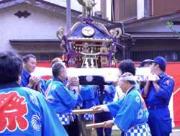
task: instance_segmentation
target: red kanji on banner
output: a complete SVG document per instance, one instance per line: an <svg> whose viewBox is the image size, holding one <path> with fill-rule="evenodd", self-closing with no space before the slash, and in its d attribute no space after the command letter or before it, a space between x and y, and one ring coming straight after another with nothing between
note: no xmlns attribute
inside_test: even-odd
<svg viewBox="0 0 180 136"><path fill-rule="evenodd" d="M21 96L16 92L12 92L0 94L0 132L2 132L6 130L7 129L12 132L16 130L18 127L21 130L25 130L27 129L29 124L28 123L27 118L26 120L25 116L28 112L27 105L25 101L25 98Z"/></svg>

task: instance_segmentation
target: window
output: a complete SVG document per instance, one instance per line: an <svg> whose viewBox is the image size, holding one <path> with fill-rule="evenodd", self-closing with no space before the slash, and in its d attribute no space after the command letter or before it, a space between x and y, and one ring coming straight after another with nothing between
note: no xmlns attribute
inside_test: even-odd
<svg viewBox="0 0 180 136"><path fill-rule="evenodd" d="M135 61L141 61L145 59L152 59L157 56L161 56L165 57L167 61L180 61L180 56L179 51L133 51L131 54L131 59L133 59Z"/></svg>

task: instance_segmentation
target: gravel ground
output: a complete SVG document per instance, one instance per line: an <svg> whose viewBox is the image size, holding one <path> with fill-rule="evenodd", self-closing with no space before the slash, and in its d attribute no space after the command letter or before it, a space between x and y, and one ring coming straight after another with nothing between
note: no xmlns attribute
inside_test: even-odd
<svg viewBox="0 0 180 136"><path fill-rule="evenodd" d="M180 128L178 129L173 129L173 134L172 132L171 136L180 136Z"/></svg>

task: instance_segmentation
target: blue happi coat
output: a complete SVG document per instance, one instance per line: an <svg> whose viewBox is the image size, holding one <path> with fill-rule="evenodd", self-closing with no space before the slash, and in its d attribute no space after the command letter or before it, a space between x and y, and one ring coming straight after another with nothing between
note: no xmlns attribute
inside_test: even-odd
<svg viewBox="0 0 180 136"><path fill-rule="evenodd" d="M111 103L107 105L110 112L111 112L115 119L114 122L122 131L126 133L129 129L137 125L146 123L148 120L148 112L144 102L138 90L133 87L128 92L124 97L116 102Z"/></svg>
<svg viewBox="0 0 180 136"><path fill-rule="evenodd" d="M0 85L0 136L32 136L67 136L67 134L63 127L59 122L56 115L47 103L43 95L31 89L27 88L21 87L16 83L10 83L12 84Z"/></svg>
<svg viewBox="0 0 180 136"><path fill-rule="evenodd" d="M95 89L97 88L93 85L84 85L86 86L81 86L80 95L81 98L79 104L80 104L80 108L83 109L88 109L96 105L97 93ZM87 114L80 115L81 119L86 120L92 120L94 119L94 115L89 113L85 113Z"/></svg>
<svg viewBox="0 0 180 136"><path fill-rule="evenodd" d="M51 106L55 111L60 120L63 125L67 125L71 123L70 122L74 120L74 116L72 114L72 109L73 109L77 106L79 97L74 91L68 89L61 81L57 79L53 79L49 84L48 88L46 92L46 98L49 103Z"/></svg>
<svg viewBox="0 0 180 136"><path fill-rule="evenodd" d="M31 76L29 72L27 70L23 69L21 75L21 86L25 87L29 84L29 80Z"/></svg>
<svg viewBox="0 0 180 136"><path fill-rule="evenodd" d="M29 87L27 85L29 84L29 80L31 76L31 75L27 70L23 69L21 75L21 81L20 85L24 87ZM46 81L43 79L42 78L39 82L40 89L39 87L40 90L39 91L44 95L47 88ZM37 85L36 87L31 87L31 88L36 90L37 89Z"/></svg>

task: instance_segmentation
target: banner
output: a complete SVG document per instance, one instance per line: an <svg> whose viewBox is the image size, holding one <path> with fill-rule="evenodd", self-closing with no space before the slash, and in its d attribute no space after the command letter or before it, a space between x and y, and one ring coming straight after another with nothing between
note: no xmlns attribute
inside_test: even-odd
<svg viewBox="0 0 180 136"><path fill-rule="evenodd" d="M173 115L174 119L175 127L180 127L180 69L179 71L180 67L180 62L175 62L177 63L173 62L175 63L168 63L167 68L166 70L168 74L174 78L175 82L175 87L173 93L173 107L169 107L172 109L173 109L174 117Z"/></svg>

